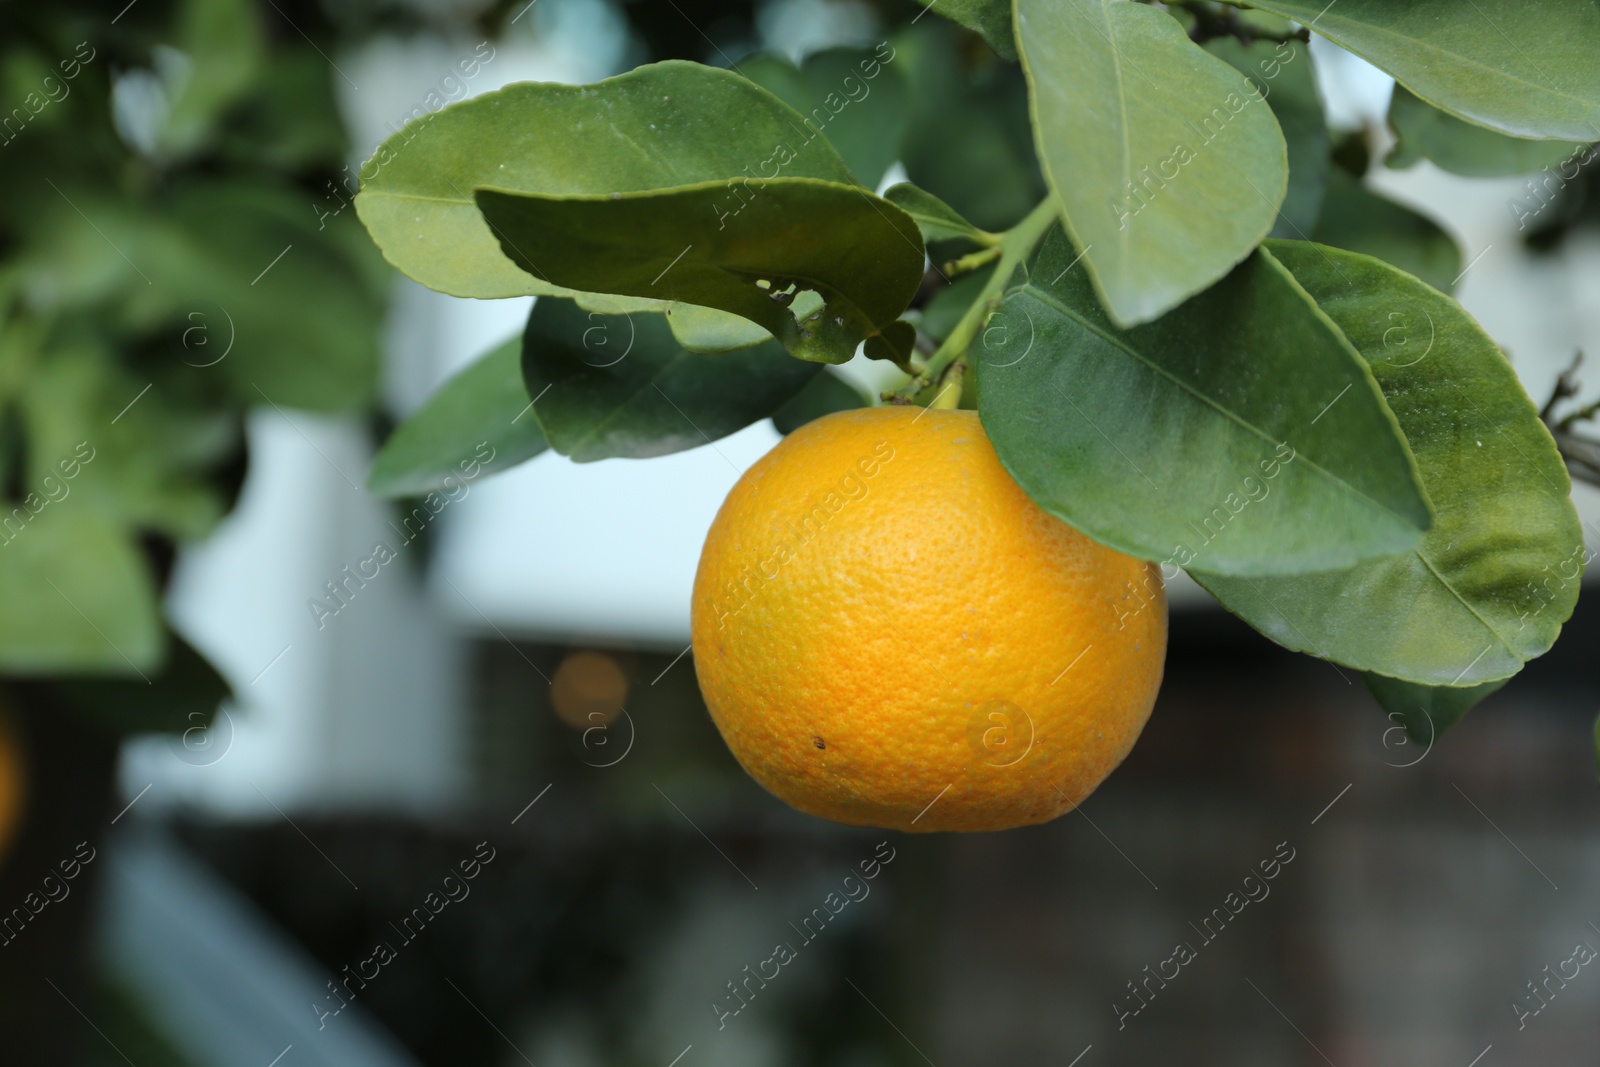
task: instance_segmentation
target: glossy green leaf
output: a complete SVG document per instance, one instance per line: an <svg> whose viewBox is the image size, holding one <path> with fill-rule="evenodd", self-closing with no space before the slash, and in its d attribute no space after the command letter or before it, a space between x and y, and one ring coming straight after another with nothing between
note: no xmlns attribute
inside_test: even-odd
<svg viewBox="0 0 1600 1067"><path fill-rule="evenodd" d="M1464 687L1505 678L1552 645L1576 601L1586 554L1565 468L1545 427L1500 349L1454 301L1373 258L1299 242L1268 243L1367 360L1414 452L1438 518L1414 550L1342 571L1248 580L1191 573L1229 609L1280 644L1365 671L1426 685Z"/></svg>
<svg viewBox="0 0 1600 1067"><path fill-rule="evenodd" d="M917 0L926 8L980 35L998 55L1015 63L1018 57L1014 33L1012 5L1011 0Z"/></svg>
<svg viewBox="0 0 1600 1067"><path fill-rule="evenodd" d="M572 290L684 302L734 313L761 325L797 357L822 362L845 363L861 342L895 322L921 285L924 252L915 223L902 210L856 186L803 178L780 178L744 184L742 195L731 194L722 182L644 193L583 197L549 197L489 188L478 190L477 202L510 259L547 280ZM782 293L816 290L827 304L804 321L797 320Z"/></svg>
<svg viewBox="0 0 1600 1067"><path fill-rule="evenodd" d="M426 286L452 295L489 298L560 292L506 259L473 200L473 190L481 186L558 197L634 193L715 182L725 184L720 210L733 211L748 193L744 182L776 177L807 177L848 184L855 181L845 163L825 140L806 133L800 114L739 74L693 63L670 61L648 65L588 87L522 82L466 100L410 124L385 142L361 168L362 190L355 201L360 217L391 264ZM701 230L717 224L717 215L697 217Z"/></svg>
<svg viewBox="0 0 1600 1067"><path fill-rule="evenodd" d="M73 508L71 497L52 503L41 486L19 501L0 502L0 667L13 674L78 673L134 674L155 668L164 654L164 636L153 580L132 537L85 510Z"/></svg>
<svg viewBox="0 0 1600 1067"><path fill-rule="evenodd" d="M782 57L762 55L741 60L738 71L793 108L803 117L802 132L807 139L820 135L838 151L858 181L868 188L876 188L890 165L898 158L908 121L908 86L900 69L883 61L895 53L887 41L874 50L840 48L813 53L797 68Z"/></svg>
<svg viewBox="0 0 1600 1067"><path fill-rule="evenodd" d="M1330 140L1308 45L1297 41L1258 41L1249 45L1225 36L1205 43L1206 50L1239 70L1267 100L1281 127L1288 153L1288 187L1280 212L1269 236L1305 239L1315 226L1320 213L1330 170Z"/></svg>
<svg viewBox="0 0 1600 1067"><path fill-rule="evenodd" d="M1457 118L1421 100L1402 85L1396 85L1387 119L1399 140L1384 161L1389 168L1403 169L1425 158L1449 172L1470 177L1499 177L1520 175L1559 165L1583 151L1584 146L1570 141L1532 140L1510 137Z"/></svg>
<svg viewBox="0 0 1600 1067"><path fill-rule="evenodd" d="M1211 0L1203 0L1192 6L1167 5L1167 10L1183 27L1190 36L1207 41L1232 37L1285 39L1298 27L1291 20L1252 8L1234 9L1221 8Z"/></svg>
<svg viewBox="0 0 1600 1067"><path fill-rule="evenodd" d="M911 363L915 350L917 330L910 322L902 320L892 324L877 335L868 339L863 348L863 354L870 359L892 362L908 375L914 372Z"/></svg>
<svg viewBox="0 0 1600 1067"><path fill-rule="evenodd" d="M1446 293L1452 290L1463 266L1461 253L1453 238L1436 223L1420 213L1370 191L1362 182L1337 166L1330 172L1325 200L1317 226L1308 234L1311 241L1380 258Z"/></svg>
<svg viewBox="0 0 1600 1067"><path fill-rule="evenodd" d="M1241 73L1192 43L1174 19L1151 6L1096 0L1017 0L1018 38L1029 83L1038 154L1066 224L1113 322L1126 326L1148 322L1220 279L1272 230L1287 189L1288 166L1284 138L1270 108Z"/></svg>
<svg viewBox="0 0 1600 1067"><path fill-rule="evenodd" d="M973 59L953 26L928 17L895 38L896 62L903 65L912 86L911 119L902 158L909 180L951 206L959 214L985 230L999 232L1019 222L1047 192L1035 155L1025 79L1017 65Z"/></svg>
<svg viewBox="0 0 1600 1067"><path fill-rule="evenodd" d="M870 406L871 400L831 368L824 368L822 372L813 377L807 385L773 414L772 421L779 432L785 435L816 419L835 412Z"/></svg>
<svg viewBox="0 0 1600 1067"><path fill-rule="evenodd" d="M718 354L749 347L773 340L773 335L756 323L732 313L685 303L667 303L664 312L677 342L690 351L708 354ZM797 320L803 321L822 309L824 301L820 294L807 290L795 295L789 309ZM625 314L634 309L626 306L632 298L616 298L616 304L609 306L595 299L596 294L585 294L576 301L587 310L595 310L605 314Z"/></svg>
<svg viewBox="0 0 1600 1067"><path fill-rule="evenodd" d="M522 338L516 337L490 351L447 381L389 437L375 459L366 481L367 488L378 495L392 497L423 494L456 483L515 466L546 450L548 446L524 387L521 369Z"/></svg>
<svg viewBox="0 0 1600 1067"><path fill-rule="evenodd" d="M579 462L618 457L647 458L705 445L771 415L801 391L822 367L790 358L776 342L721 355L700 355L681 349L661 315L645 313L611 317L587 311L568 301L545 297L536 303L523 338L522 368L526 388L551 447Z"/></svg>
<svg viewBox="0 0 1600 1067"><path fill-rule="evenodd" d="M1250 0L1249 5L1298 21L1390 73L1422 99L1464 119L1519 137L1582 140L1600 139L1600 63L1600 7L1588 0L1466 0L1337 0Z"/></svg>
<svg viewBox="0 0 1600 1067"><path fill-rule="evenodd" d="M907 181L893 186L884 191L884 198L900 207L915 221L926 243L945 240L964 239L987 244L993 237L974 226L943 201Z"/></svg>
<svg viewBox="0 0 1600 1067"><path fill-rule="evenodd" d="M682 303L667 303L664 313L678 343L689 351L705 354L718 354L750 347L772 340L772 334L755 322L729 312ZM823 302L819 294L807 291L796 298L797 305L802 298L810 302L813 312L821 307ZM628 313L629 309L591 308L589 300L581 299L577 302L588 310L598 310L605 314Z"/></svg>
<svg viewBox="0 0 1600 1067"><path fill-rule="evenodd" d="M1268 253L1255 254L1220 283L1152 324L1127 330L1115 328L1101 309L1060 228L1047 235L1024 284L1009 293L975 345L982 421L1003 463L1032 499L1097 540L1139 558L1252 576L1333 567L1405 550L1416 544L1431 520L1413 460L1365 364L1283 267Z"/></svg>
<svg viewBox="0 0 1600 1067"><path fill-rule="evenodd" d="M1477 704L1503 687L1509 678L1468 687L1442 687L1419 685L1364 671L1362 678L1379 704L1413 741L1422 746L1429 746L1446 730L1454 726Z"/></svg>

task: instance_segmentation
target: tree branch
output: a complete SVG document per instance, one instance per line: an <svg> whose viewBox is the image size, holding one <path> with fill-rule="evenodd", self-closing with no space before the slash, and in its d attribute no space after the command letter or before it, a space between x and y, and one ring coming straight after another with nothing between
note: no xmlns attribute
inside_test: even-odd
<svg viewBox="0 0 1600 1067"><path fill-rule="evenodd" d="M1191 39L1199 45L1216 38L1231 37L1247 45L1257 41L1284 43L1291 41L1307 42L1310 38L1310 31L1303 27L1298 30L1282 34L1267 33L1249 25L1241 19L1239 9L1231 6L1218 6L1197 0L1166 0L1165 6L1186 11L1195 19L1195 25L1190 33Z"/></svg>
<svg viewBox="0 0 1600 1067"><path fill-rule="evenodd" d="M1551 428L1553 437L1572 477L1600 487L1600 442L1579 436L1568 431Z"/></svg>
<svg viewBox="0 0 1600 1067"><path fill-rule="evenodd" d="M1600 401L1586 405L1561 417L1557 417L1556 410L1561 403L1579 395L1582 387L1576 376L1583 361L1583 353L1579 350L1570 366L1559 375L1549 399L1539 413L1554 439L1571 476L1600 487L1600 441L1577 434L1573 428L1577 424L1591 421L1600 410Z"/></svg>

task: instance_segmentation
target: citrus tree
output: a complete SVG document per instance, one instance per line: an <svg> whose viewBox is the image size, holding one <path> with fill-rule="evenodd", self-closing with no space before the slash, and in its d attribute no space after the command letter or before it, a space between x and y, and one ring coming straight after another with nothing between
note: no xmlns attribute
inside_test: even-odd
<svg viewBox="0 0 1600 1067"><path fill-rule="evenodd" d="M1308 45L1316 33L1394 75L1392 167L1426 159L1462 175L1538 174L1512 212L1526 229L1593 160L1600 127L1600 7L1581 1L1275 0L1250 4L1116 0L937 0L873 47L822 51L797 66L772 55L649 64L591 86L521 83L453 105L394 134L362 168L357 212L388 261L429 288L468 299L538 296L524 333L452 378L387 441L368 484L389 496L438 490L489 444L497 470L551 449L578 461L651 457L698 446L770 417L781 431L872 402L831 368L861 354L896 366L904 383L881 396L888 404L974 409L1003 468L1036 507L1169 580L1186 571L1227 609L1279 644L1361 673L1381 705L1425 743L1551 646L1574 607L1587 556L1562 451L1501 350L1449 293L1463 272L1460 251L1435 223L1369 189L1370 138L1329 134ZM1121 571L1107 595L1126 614L1160 594ZM1587 446L1568 419L1560 435L1573 456ZM974 535L966 550L979 563L999 548ZM897 161L910 179L874 193Z"/></svg>

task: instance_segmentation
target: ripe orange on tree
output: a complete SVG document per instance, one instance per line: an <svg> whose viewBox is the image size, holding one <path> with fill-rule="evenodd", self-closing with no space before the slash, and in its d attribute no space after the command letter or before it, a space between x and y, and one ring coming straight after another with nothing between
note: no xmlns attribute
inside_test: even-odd
<svg viewBox="0 0 1600 1067"><path fill-rule="evenodd" d="M737 759L765 788L802 811L841 822L914 831L1000 829L1050 820L1085 799L1127 755L1149 716L1162 675L1168 623L1160 570L1096 543L1031 501L1004 470L974 412L893 406L835 413L800 428L746 472L729 495L709 532L695 582L692 615L696 671L712 716Z"/></svg>

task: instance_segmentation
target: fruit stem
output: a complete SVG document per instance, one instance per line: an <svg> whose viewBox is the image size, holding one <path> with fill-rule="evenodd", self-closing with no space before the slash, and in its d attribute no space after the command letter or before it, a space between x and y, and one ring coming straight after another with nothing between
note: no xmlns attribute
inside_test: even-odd
<svg viewBox="0 0 1600 1067"><path fill-rule="evenodd" d="M954 276L967 273L980 267L1000 257L1004 253L999 243L968 254L945 264L943 270L947 275Z"/></svg>
<svg viewBox="0 0 1600 1067"><path fill-rule="evenodd" d="M905 402L930 387L954 361L966 355L974 339L990 314L998 307L1006 285L1018 266L1025 262L1058 216L1058 208L1052 196L1047 196L1018 224L1000 236L998 262L983 289L927 362L924 371L886 398L899 402Z"/></svg>
<svg viewBox="0 0 1600 1067"><path fill-rule="evenodd" d="M956 360L947 370L944 376L942 386L927 406L932 409L943 410L954 410L958 408L961 400L966 364L964 360Z"/></svg>

